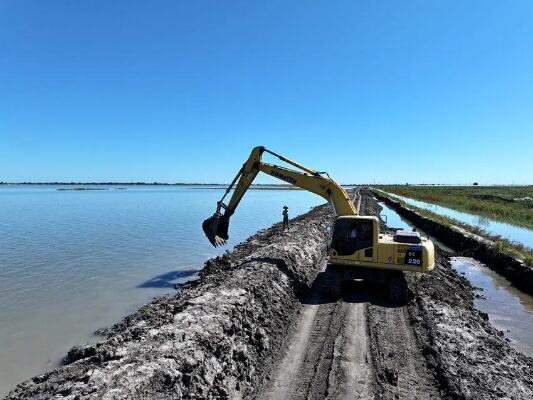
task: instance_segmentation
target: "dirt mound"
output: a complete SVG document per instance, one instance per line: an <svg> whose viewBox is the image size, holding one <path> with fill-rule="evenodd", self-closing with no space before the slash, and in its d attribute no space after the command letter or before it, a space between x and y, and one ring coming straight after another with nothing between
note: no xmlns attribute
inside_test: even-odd
<svg viewBox="0 0 533 400"><path fill-rule="evenodd" d="M515 350L510 346L503 333L492 326L486 314L475 309L473 289L467 280L459 275L451 268L448 257L441 254L438 257L439 267L431 274L411 280L410 285L416 295L409 307L413 327L428 363L438 379L440 388L451 397L461 399L533 399L533 359Z"/></svg>
<svg viewBox="0 0 533 400"><path fill-rule="evenodd" d="M428 274L406 274L412 298L406 309L410 326L418 343L419 350L423 354L428 371L432 375L443 398L466 399L533 399L533 359L513 349L508 342L503 333L492 326L487 315L474 307L474 290L468 281L452 268L449 259L450 254L436 248L436 269ZM365 192L369 212L379 216L379 205L369 200L373 195ZM393 376L402 376L402 368L392 366ZM383 386L392 388L387 379L383 379ZM455 242L451 241L451 245L461 246L461 241ZM383 354L383 346L378 350Z"/></svg>
<svg viewBox="0 0 533 400"><path fill-rule="evenodd" d="M176 296L158 299L114 326L100 331L108 339L94 346L76 347L69 352L65 361L67 365L19 385L7 398L11 400L60 398L75 399L237 399L241 398L272 399L347 399L533 399L533 360L511 348L504 335L490 324L487 315L474 308L474 293L471 285L451 268L448 254L437 249L435 270L428 274L406 274L410 295L407 305L394 304L372 287L362 282L352 282L336 297L319 290L321 279L314 279L325 265L327 230L332 218L329 206L323 206L293 220L290 231L284 232L279 224L250 238L231 253L208 261L198 281L185 285ZM379 215L380 207L369 192L362 191L362 214ZM322 277L336 268L328 267Z"/></svg>
<svg viewBox="0 0 533 400"><path fill-rule="evenodd" d="M279 224L248 239L231 253L208 261L197 282L186 285L175 297L158 299L116 325L99 332L107 335L107 340L93 346L78 347L71 350L65 360L67 365L23 383L8 395L6 399L48 399L54 397L72 399L102 398L106 399L175 398L243 398L257 382L261 380L272 356L278 349L297 310L299 294L312 283L326 254L327 225L331 220L330 206L321 206L306 214L293 220L290 231L283 232Z"/></svg>

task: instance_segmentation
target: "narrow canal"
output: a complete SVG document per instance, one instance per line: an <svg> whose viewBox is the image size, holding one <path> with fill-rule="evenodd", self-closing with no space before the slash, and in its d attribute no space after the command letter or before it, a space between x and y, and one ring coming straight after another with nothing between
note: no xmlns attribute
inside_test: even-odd
<svg viewBox="0 0 533 400"><path fill-rule="evenodd" d="M401 200L410 205L431 211L437 214L452 218L464 223L481 228L490 234L497 235L509 240L520 243L528 247L533 248L533 231L529 229L501 222L476 215L458 211L445 207L386 192L382 192L392 197Z"/></svg>
<svg viewBox="0 0 533 400"><path fill-rule="evenodd" d="M481 289L476 292L475 307L488 314L491 322L495 327L502 331L516 349L528 355L533 357L533 297L526 294L513 287L509 281L473 258L463 257L451 257L450 261L453 268L467 279L474 287ZM385 204L380 202L382 209L381 214L386 217L387 225L391 228L398 228L411 230L413 226ZM453 250L431 237L434 244L450 252ZM419 232L424 236L424 232Z"/></svg>

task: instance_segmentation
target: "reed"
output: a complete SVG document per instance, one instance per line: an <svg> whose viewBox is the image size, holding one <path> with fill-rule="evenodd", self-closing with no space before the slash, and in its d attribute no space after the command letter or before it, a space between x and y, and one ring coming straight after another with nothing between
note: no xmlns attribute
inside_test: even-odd
<svg viewBox="0 0 533 400"><path fill-rule="evenodd" d="M384 191L434 204L445 206L453 209L528 228L533 230L533 186L487 186L483 187L477 186L423 186L401 185L383 185L376 187Z"/></svg>
<svg viewBox="0 0 533 400"><path fill-rule="evenodd" d="M526 265L533 266L533 249L530 248L520 243L511 241L496 235L491 234L479 227L470 225L449 217L438 214L426 209L417 207L406 203L404 201L394 198L395 201L399 201L402 206L416 211L421 215L436 221L444 225L451 226L458 226L468 231L490 240L494 243L492 246L494 250L508 254L516 258L523 260ZM382 185L379 189L386 190ZM405 196L409 198L413 196Z"/></svg>

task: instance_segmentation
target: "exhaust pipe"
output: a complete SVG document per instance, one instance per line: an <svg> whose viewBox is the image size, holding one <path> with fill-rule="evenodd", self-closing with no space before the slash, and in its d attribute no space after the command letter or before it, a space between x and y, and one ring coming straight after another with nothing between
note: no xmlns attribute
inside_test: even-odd
<svg viewBox="0 0 533 400"><path fill-rule="evenodd" d="M217 212L211 217L203 221L202 226L204 232L206 236L210 242L214 247L225 245L229 238L228 234L229 224L229 216L223 215Z"/></svg>

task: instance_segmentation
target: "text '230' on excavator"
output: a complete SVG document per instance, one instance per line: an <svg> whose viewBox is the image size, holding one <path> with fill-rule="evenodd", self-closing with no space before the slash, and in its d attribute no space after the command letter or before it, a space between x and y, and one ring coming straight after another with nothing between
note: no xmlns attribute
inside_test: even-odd
<svg viewBox="0 0 533 400"><path fill-rule="evenodd" d="M260 171L290 184L312 192L324 198L332 205L337 216L334 223L329 249L329 263L343 268L352 269L359 267L393 271L404 271L427 272L434 268L434 245L429 239L423 238L416 232L398 231L393 235L379 233L379 219L374 216L361 216L345 190L326 173L310 169L260 146L253 149L249 157L227 189L222 199L218 202L215 214L203 222L202 227L209 241L215 246L224 245L228 239L229 221L242 198ZM295 170L262 162L262 156L266 152L299 170ZM234 187L234 191L229 202L225 204L224 199Z"/></svg>

